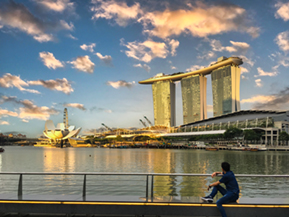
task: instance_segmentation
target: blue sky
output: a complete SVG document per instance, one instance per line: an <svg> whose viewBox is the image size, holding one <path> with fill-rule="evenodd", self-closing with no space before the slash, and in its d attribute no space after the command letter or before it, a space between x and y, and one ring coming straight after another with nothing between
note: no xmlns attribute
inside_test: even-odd
<svg viewBox="0 0 289 217"><path fill-rule="evenodd" d="M25 134L30 137L40 136L44 128L45 121L51 119L56 124L62 121L64 107L68 108L69 123L82 128L81 135L100 128L102 122L111 127L142 127L139 121L145 115L153 122L153 107L151 85L139 85L138 81L146 79L160 73L169 74L199 69L207 66L221 56L237 56L243 59L241 82L241 109L264 109L283 110L288 109L289 96L288 77L287 73L289 65L289 1L263 1L259 0L249 1L191 1L179 1L175 0L167 1L94 0L90 1L70 0L43 0L7 1L3 0L0 4L0 132L15 132ZM182 124L181 84L177 84L177 125ZM210 76L208 76L207 91L208 117L212 116L212 93Z"/></svg>

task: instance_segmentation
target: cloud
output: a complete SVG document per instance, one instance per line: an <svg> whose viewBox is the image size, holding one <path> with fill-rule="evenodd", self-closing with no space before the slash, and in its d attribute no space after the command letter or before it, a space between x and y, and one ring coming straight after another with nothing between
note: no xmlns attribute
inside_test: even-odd
<svg viewBox="0 0 289 217"><path fill-rule="evenodd" d="M20 76L16 76L9 74L11 73L6 73L6 74L2 76L4 77L0 77L0 87L7 88L15 87L19 89L20 91L24 91L32 93L40 94L40 92L36 90L23 88L29 86L29 84L21 79Z"/></svg>
<svg viewBox="0 0 289 217"><path fill-rule="evenodd" d="M22 100L24 101L21 101L24 106L19 108L19 118L27 120L27 119L31 119L48 120L50 116L51 115L58 114L58 111L54 110L56 109L49 108L45 106L37 107L39 106L34 105L31 101L27 100Z"/></svg>
<svg viewBox="0 0 289 217"><path fill-rule="evenodd" d="M176 49L179 45L179 41L172 39L169 43L169 44L171 47L171 55L174 56L176 55Z"/></svg>
<svg viewBox="0 0 289 217"><path fill-rule="evenodd" d="M191 67L186 69L187 73L189 71L195 71L206 67L207 66L193 65Z"/></svg>
<svg viewBox="0 0 289 217"><path fill-rule="evenodd" d="M262 87L263 86L262 81L261 79L257 79L256 78L255 83L257 87Z"/></svg>
<svg viewBox="0 0 289 217"><path fill-rule="evenodd" d="M10 102L15 103L21 106L23 106L19 108L19 112L18 116L19 118L27 120L28 119L32 119L47 120L50 116L51 115L58 114L59 112L52 108L49 108L45 106L37 107L39 106L34 105L32 101L28 100L17 100L17 98L15 97L2 96L1 103L5 103Z"/></svg>
<svg viewBox="0 0 289 217"><path fill-rule="evenodd" d="M161 42L155 42L150 39L147 40L143 42L141 42L133 41L135 42L129 42L125 45L122 39L120 44L128 48L129 50L125 52L128 57L131 57L140 61L147 62L147 63L151 61L153 59L157 57L160 58L166 58L169 52L165 43Z"/></svg>
<svg viewBox="0 0 289 217"><path fill-rule="evenodd" d="M275 18L280 18L284 20L284 21L288 21L289 19L289 2L285 3L279 2L276 4L275 5L275 6L277 10L275 14Z"/></svg>
<svg viewBox="0 0 289 217"><path fill-rule="evenodd" d="M129 20L133 20L138 18L139 14L143 13L141 9L140 8L140 4L135 2L132 6L128 6L125 2L117 2L114 0L103 1L101 0L94 0L91 2L95 5L90 8L92 12L94 12L92 19L97 19L101 18L108 19L114 19L116 23L120 26L125 26L128 24Z"/></svg>
<svg viewBox="0 0 289 217"><path fill-rule="evenodd" d="M278 45L280 49L284 51L288 51L289 49L289 31L287 31L279 33L275 39L276 44Z"/></svg>
<svg viewBox="0 0 289 217"><path fill-rule="evenodd" d="M230 41L230 43L234 46L222 46L221 42L218 40L213 39L208 41L210 41L211 48L212 46L213 51L219 51L217 52L227 51L231 53L235 52L244 53L250 48L250 45L248 43L244 42L240 42Z"/></svg>
<svg viewBox="0 0 289 217"><path fill-rule="evenodd" d="M54 69L64 67L63 63L62 63L58 60L55 58L53 54L49 52L43 52L45 51L41 52L40 51L39 55L45 66L48 66L46 67Z"/></svg>
<svg viewBox="0 0 289 217"><path fill-rule="evenodd" d="M174 66L171 66L172 71L173 70L174 70L178 69Z"/></svg>
<svg viewBox="0 0 289 217"><path fill-rule="evenodd" d="M66 103L62 106L67 107L77 108L84 111L86 110L86 109L83 104L75 103Z"/></svg>
<svg viewBox="0 0 289 217"><path fill-rule="evenodd" d="M192 6L188 9L171 10L167 9L164 11L145 12L138 22L142 22L145 28L144 32L149 33L147 34L163 38L167 38L174 35L177 36L183 33L190 34L196 37L205 37L212 35L220 34L231 31L235 31L248 33L253 37L258 37L259 33L259 28L251 25L247 15L246 10L238 6L230 4L214 5L210 6L203 3L197 2L196 6Z"/></svg>
<svg viewBox="0 0 289 217"><path fill-rule="evenodd" d="M75 37L71 34L69 34L66 36L74 40L78 40L79 39Z"/></svg>
<svg viewBox="0 0 289 217"><path fill-rule="evenodd" d="M107 85L111 86L116 89L120 88L121 87L125 87L130 88L135 85L135 81L131 82L127 82L123 80L119 80L121 81L112 82L114 81L109 81L108 80Z"/></svg>
<svg viewBox="0 0 289 217"><path fill-rule="evenodd" d="M94 49L93 48L97 45L94 43L92 43L89 45L84 44L80 46L80 48L87 51L94 52Z"/></svg>
<svg viewBox="0 0 289 217"><path fill-rule="evenodd" d="M65 10L74 10L74 3L69 0L34 0L35 2L39 4L46 9L61 13Z"/></svg>
<svg viewBox="0 0 289 217"><path fill-rule="evenodd" d="M249 72L247 68L243 67L240 67L241 71L241 74L248 73Z"/></svg>
<svg viewBox="0 0 289 217"><path fill-rule="evenodd" d="M139 67L144 69L148 72L150 72L151 69L148 65L144 64L135 64L132 66L137 67Z"/></svg>
<svg viewBox="0 0 289 217"><path fill-rule="evenodd" d="M56 22L46 21L40 19L34 16L24 5L20 3L16 3L12 0L7 3L2 4L0 8L0 25L7 26L7 27L17 29L27 34L32 36L33 38L39 42L46 42L54 40L54 36L48 32L53 32L61 30L73 30L73 23L68 24L64 20L60 20Z"/></svg>
<svg viewBox="0 0 289 217"><path fill-rule="evenodd" d="M14 117L18 116L18 113L14 112L4 109L1 109L0 107L0 117L13 116Z"/></svg>
<svg viewBox="0 0 289 217"><path fill-rule="evenodd" d="M9 122L0 120L0 125L10 125Z"/></svg>
<svg viewBox="0 0 289 217"><path fill-rule="evenodd" d="M85 55L87 56L81 56L76 58L74 61L68 62L69 63L73 65L73 68L75 68L79 70L80 71L86 72L89 73L93 73L95 64L90 60L89 56Z"/></svg>
<svg viewBox="0 0 289 217"><path fill-rule="evenodd" d="M272 77L277 75L279 73L275 72L264 72L259 66L257 69L258 73L259 74L254 76L254 77L265 76L267 76Z"/></svg>
<svg viewBox="0 0 289 217"><path fill-rule="evenodd" d="M249 78L243 75L241 75L241 79L245 80L249 80L247 79Z"/></svg>
<svg viewBox="0 0 289 217"><path fill-rule="evenodd" d="M254 103L253 106L254 109L270 109L275 110L284 109L288 110L289 98L289 87L285 87L285 88L277 93L270 95L260 95L254 96L248 99L245 99L241 100L241 103Z"/></svg>
<svg viewBox="0 0 289 217"><path fill-rule="evenodd" d="M215 57L216 55L213 51L209 51L209 52L205 54L202 56L197 56L198 59L203 59L201 60L206 59L210 59Z"/></svg>
<svg viewBox="0 0 289 217"><path fill-rule="evenodd" d="M92 107L90 110L91 112L96 111L104 112L108 113L112 113L112 110L103 108L96 107Z"/></svg>
<svg viewBox="0 0 289 217"><path fill-rule="evenodd" d="M285 67L289 67L289 57L287 57L286 53L285 55L279 52L274 53L276 54L272 54L268 57L274 62L277 62L277 65L273 66L272 69L272 70L276 70L275 71L281 66Z"/></svg>
<svg viewBox="0 0 289 217"><path fill-rule="evenodd" d="M252 59L245 57L247 56L242 55L238 56L243 60L244 63L250 65L252 67L253 67L255 63Z"/></svg>
<svg viewBox="0 0 289 217"><path fill-rule="evenodd" d="M71 82L69 81L65 78L61 79L49 80L43 81L45 80L28 81L29 85L38 85L42 86L51 90L54 90L62 92L66 94L69 94L74 91L72 87L71 86Z"/></svg>
<svg viewBox="0 0 289 217"><path fill-rule="evenodd" d="M94 54L103 62L107 65L112 65L112 57L108 55L103 56L103 55L97 52L97 53Z"/></svg>

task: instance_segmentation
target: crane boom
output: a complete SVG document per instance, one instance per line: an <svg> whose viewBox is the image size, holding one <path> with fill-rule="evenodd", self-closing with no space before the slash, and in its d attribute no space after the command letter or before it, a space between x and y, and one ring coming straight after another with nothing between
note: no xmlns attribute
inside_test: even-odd
<svg viewBox="0 0 289 217"><path fill-rule="evenodd" d="M112 131L112 129L107 126L103 123L100 125L102 125L108 130Z"/></svg>
<svg viewBox="0 0 289 217"><path fill-rule="evenodd" d="M140 122L144 125L142 126L147 127L145 123L146 122L143 122L140 118Z"/></svg>
<svg viewBox="0 0 289 217"><path fill-rule="evenodd" d="M145 116L143 117L146 119L150 126L152 126L152 124L150 120Z"/></svg>

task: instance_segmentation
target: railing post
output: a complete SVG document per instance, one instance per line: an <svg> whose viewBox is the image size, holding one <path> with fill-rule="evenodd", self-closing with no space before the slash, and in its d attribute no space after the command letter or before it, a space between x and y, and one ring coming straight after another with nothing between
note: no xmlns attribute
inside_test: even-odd
<svg viewBox="0 0 289 217"><path fill-rule="evenodd" d="M153 202L153 188L154 180L153 182L154 177L152 174L151 183L151 202Z"/></svg>
<svg viewBox="0 0 289 217"><path fill-rule="evenodd" d="M83 197L87 196L86 195L86 174L84 175L83 188Z"/></svg>
<svg viewBox="0 0 289 217"><path fill-rule="evenodd" d="M22 197L22 174L20 174L18 186L18 199L21 199Z"/></svg>
<svg viewBox="0 0 289 217"><path fill-rule="evenodd" d="M147 174L146 179L146 202L148 202L148 182L149 178Z"/></svg>

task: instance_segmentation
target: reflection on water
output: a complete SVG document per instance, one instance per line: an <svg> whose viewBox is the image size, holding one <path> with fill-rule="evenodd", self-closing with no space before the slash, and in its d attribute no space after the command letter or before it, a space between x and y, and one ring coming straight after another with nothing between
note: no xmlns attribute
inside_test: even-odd
<svg viewBox="0 0 289 217"><path fill-rule="evenodd" d="M230 163L234 174L288 174L289 156L289 152L253 152L225 151L213 152L201 150L169 150L147 149L108 149L86 148L66 148L62 149L56 148L24 147L5 147L5 152L0 154L0 171L5 172L116 172L139 173L195 173L210 174L215 171L220 171L220 166L221 162L226 161ZM114 195L120 195L124 194L133 195L145 195L146 176L121 176L117 177L113 176L87 176L87 194ZM219 178L183 176L155 176L153 190L155 196L202 196L206 194L207 184L218 180ZM53 176L24 176L23 181L24 193L31 194L41 193L54 194L61 192L63 194L81 194L83 180L83 176ZM285 197L289 192L288 188L289 180L284 178L271 178L239 177L238 179L241 190L241 195L253 197L268 197L272 196ZM0 176L0 193L11 191L16 192L18 183L18 177L14 176Z"/></svg>

